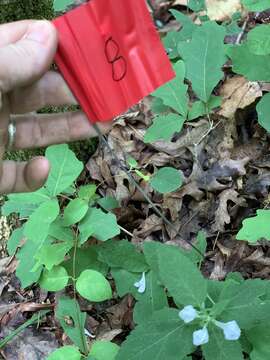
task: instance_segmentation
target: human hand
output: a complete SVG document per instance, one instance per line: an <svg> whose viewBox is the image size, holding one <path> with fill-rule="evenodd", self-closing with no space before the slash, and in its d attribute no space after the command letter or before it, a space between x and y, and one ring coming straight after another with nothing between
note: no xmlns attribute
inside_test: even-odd
<svg viewBox="0 0 270 360"><path fill-rule="evenodd" d="M33 112L47 105L55 106L76 104L76 101L65 82L59 73L48 70L53 60L57 46L57 32L53 25L46 21L34 21L30 20L1 25L0 30L0 194L34 191L42 186L48 177L50 166L48 160L43 157L38 157L26 162L3 161L4 152L11 141L8 130L10 123L14 124L16 131L10 149L20 149L41 147L53 144L83 139L96 136L95 132L84 114L80 111L60 114L37 114ZM100 124L104 132L110 128L110 124Z"/></svg>

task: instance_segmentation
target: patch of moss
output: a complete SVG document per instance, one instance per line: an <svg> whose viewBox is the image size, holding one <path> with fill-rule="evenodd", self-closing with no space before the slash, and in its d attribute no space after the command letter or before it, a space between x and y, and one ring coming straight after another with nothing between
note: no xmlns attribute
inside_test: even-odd
<svg viewBox="0 0 270 360"><path fill-rule="evenodd" d="M53 0L6 0L2 0L0 10L0 23L4 23L26 19L46 19L50 20L54 17L53 4Z"/></svg>

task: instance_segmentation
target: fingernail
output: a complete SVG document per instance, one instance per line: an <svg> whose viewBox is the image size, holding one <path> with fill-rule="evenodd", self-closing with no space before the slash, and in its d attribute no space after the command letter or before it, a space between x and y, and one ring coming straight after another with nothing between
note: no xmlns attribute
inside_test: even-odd
<svg viewBox="0 0 270 360"><path fill-rule="evenodd" d="M49 22L45 21L38 21L31 25L25 37L29 40L35 41L40 43L42 44L46 44L49 37L50 37L51 31Z"/></svg>

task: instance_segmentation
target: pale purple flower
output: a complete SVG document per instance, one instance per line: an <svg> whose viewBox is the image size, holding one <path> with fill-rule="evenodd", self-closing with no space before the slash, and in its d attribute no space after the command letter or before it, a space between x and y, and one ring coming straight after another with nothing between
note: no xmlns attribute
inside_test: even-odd
<svg viewBox="0 0 270 360"><path fill-rule="evenodd" d="M138 292L142 294L143 293L145 292L146 286L145 272L143 272L141 279L137 282L134 283L134 285L138 290Z"/></svg>
<svg viewBox="0 0 270 360"><path fill-rule="evenodd" d="M237 340L239 339L241 334L241 330L235 320L225 323L217 321L215 321L216 326L217 326L223 330L224 336L226 340Z"/></svg>
<svg viewBox="0 0 270 360"><path fill-rule="evenodd" d="M192 322L198 315L197 311L195 309L192 305L186 305L179 313L179 317L186 323Z"/></svg>
<svg viewBox="0 0 270 360"><path fill-rule="evenodd" d="M193 332L193 345L198 346L208 343L209 339L209 336L208 331L206 327L203 328L198 330L197 330Z"/></svg>

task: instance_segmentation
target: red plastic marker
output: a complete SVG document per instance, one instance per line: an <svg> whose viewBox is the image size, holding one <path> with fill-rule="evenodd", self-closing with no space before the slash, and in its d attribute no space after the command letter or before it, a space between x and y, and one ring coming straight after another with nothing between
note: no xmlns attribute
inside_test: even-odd
<svg viewBox="0 0 270 360"><path fill-rule="evenodd" d="M59 46L55 60L62 74L91 122L108 121L119 115L151 93L158 87L175 77L173 70L147 8L145 0L92 0L54 20L55 25L59 34Z"/></svg>

